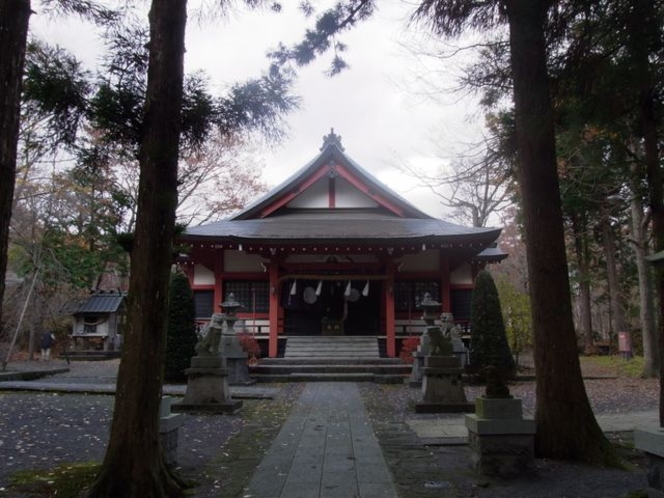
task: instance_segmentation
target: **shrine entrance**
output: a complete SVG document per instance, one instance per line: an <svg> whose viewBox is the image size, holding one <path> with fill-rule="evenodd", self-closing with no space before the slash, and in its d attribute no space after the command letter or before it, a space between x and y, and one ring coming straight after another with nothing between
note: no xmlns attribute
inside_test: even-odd
<svg viewBox="0 0 664 498"><path fill-rule="evenodd" d="M290 335L321 336L326 335L369 336L380 335L381 313L380 305L383 282L376 280L365 281L355 280L336 280L290 279L283 282L281 295L285 321L285 334Z"/></svg>

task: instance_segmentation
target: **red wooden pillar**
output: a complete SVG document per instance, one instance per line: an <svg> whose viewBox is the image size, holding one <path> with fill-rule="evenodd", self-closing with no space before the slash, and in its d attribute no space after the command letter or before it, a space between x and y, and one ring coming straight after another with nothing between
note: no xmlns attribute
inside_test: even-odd
<svg viewBox="0 0 664 498"><path fill-rule="evenodd" d="M440 285L441 292L442 312L451 312L451 295L450 276L449 261L448 256L441 252L440 261L440 276L441 280Z"/></svg>
<svg viewBox="0 0 664 498"><path fill-rule="evenodd" d="M214 290L214 298L213 313L220 313L220 304L224 301L223 290L224 262L224 253L223 249L214 249L214 279L215 283Z"/></svg>
<svg viewBox="0 0 664 498"><path fill-rule="evenodd" d="M269 272L270 282L269 287L270 291L269 300L269 358L275 358L278 354L278 334L279 312L279 295L280 289L278 277L278 270L279 266L275 260L270 263Z"/></svg>
<svg viewBox="0 0 664 498"><path fill-rule="evenodd" d="M396 345L395 334L396 330L395 319L394 282L394 264L390 261L386 267L386 279L384 289L386 340L387 357L396 357Z"/></svg>

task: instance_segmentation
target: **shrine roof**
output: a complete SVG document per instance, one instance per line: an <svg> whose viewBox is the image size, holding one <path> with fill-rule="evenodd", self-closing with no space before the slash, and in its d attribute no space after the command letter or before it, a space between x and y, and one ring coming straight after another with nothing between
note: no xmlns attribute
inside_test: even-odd
<svg viewBox="0 0 664 498"><path fill-rule="evenodd" d="M181 238L190 241L278 244L311 244L332 241L379 244L395 241L444 244L472 244L478 251L487 247L497 239L502 229L468 227L437 219L421 211L386 186L361 167L345 153L339 136L332 132L324 138L320 154L281 184L236 214L225 220L188 228Z"/></svg>
<svg viewBox="0 0 664 498"><path fill-rule="evenodd" d="M185 239L219 238L229 240L243 240L282 242L336 240L367 240L378 241L382 240L441 239L475 240L487 243L494 241L500 233L501 229L466 227L435 219L404 218L390 217L378 213L348 212L341 219L337 213L333 214L328 211L315 212L297 212L292 214L254 220L226 220L187 229Z"/></svg>
<svg viewBox="0 0 664 498"><path fill-rule="evenodd" d="M113 313L118 311L126 296L124 293L113 291L97 291L83 301L73 310L73 314L100 313Z"/></svg>

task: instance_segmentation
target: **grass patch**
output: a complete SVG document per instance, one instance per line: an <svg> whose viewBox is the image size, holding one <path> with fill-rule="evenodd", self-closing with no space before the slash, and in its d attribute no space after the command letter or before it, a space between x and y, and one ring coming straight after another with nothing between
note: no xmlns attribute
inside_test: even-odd
<svg viewBox="0 0 664 498"><path fill-rule="evenodd" d="M84 463L65 464L49 470L30 470L17 472L10 476L10 483L9 488L18 491L27 492L35 496L66 498L77 498L92 485L99 471L101 465L96 462L86 462Z"/></svg>
<svg viewBox="0 0 664 498"><path fill-rule="evenodd" d="M621 377L637 378L641 377L643 371L644 361L643 357L639 356L636 356L630 359L624 359L621 357L616 355L614 356L599 356L583 357L581 360L598 366L603 367Z"/></svg>

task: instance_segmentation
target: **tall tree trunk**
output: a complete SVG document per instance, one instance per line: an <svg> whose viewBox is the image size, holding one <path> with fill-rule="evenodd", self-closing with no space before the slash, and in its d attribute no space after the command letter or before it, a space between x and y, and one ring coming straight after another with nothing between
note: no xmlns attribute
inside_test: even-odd
<svg viewBox="0 0 664 498"><path fill-rule="evenodd" d="M572 216L572 227L574 239L574 245L578 268L579 290L579 305L580 315L579 326L583 340L585 354L594 354L595 350L592 332L591 301L589 260L586 225L585 221L581 220L577 213Z"/></svg>
<svg viewBox="0 0 664 498"><path fill-rule="evenodd" d="M609 300L611 313L612 329L613 333L624 332L628 332L629 328L625 318L622 291L619 284L618 269L615 255L617 250L613 230L611 226L608 211L605 210L602 216L602 237L606 262L606 266L609 294Z"/></svg>
<svg viewBox="0 0 664 498"><path fill-rule="evenodd" d="M664 251L664 178L660 164L657 123L658 119L655 109L657 90L655 71L650 57L654 50L659 50L662 27L660 23L652 0L634 0L631 11L632 16L629 21L630 45L629 49L633 59L634 89L638 99L638 123L640 127L640 134L643 139L645 168L649 191L649 203L653 224L654 246L655 251ZM654 280L659 300L659 357L664 359L664 265L659 264L656 270ZM660 426L664 427L664 361L660 361L660 387L659 416Z"/></svg>
<svg viewBox="0 0 664 498"><path fill-rule="evenodd" d="M139 155L140 173L137 224L132 252L128 320L118 378L114 412L109 443L101 471L89 496L95 497L170 497L183 495L183 485L166 467L159 439L159 411L165 354L168 290L177 200L177 171L183 77L184 43L186 20L186 0L153 0L149 14L150 28L148 83L144 117L143 135Z"/></svg>
<svg viewBox="0 0 664 498"><path fill-rule="evenodd" d="M519 164L518 175L522 196L534 335L534 354L536 373L536 453L542 457L598 462L613 461L613 453L610 445L596 422L587 397L581 373L573 321L555 149L554 121L546 63L544 28L550 0L504 0L510 28L511 63L513 79Z"/></svg>
<svg viewBox="0 0 664 498"><path fill-rule="evenodd" d="M5 289L5 280L8 258L9 229L13 203L17 158L17 151L20 117L21 84L23 75L29 20L32 11L30 0L0 0L0 335L3 331L2 306Z"/></svg>
<svg viewBox="0 0 664 498"><path fill-rule="evenodd" d="M644 365L642 375L647 378L656 377L659 370L658 337L655 318L654 301L651 278L651 270L645 258L648 245L642 203L635 185L630 205L632 221L632 229L633 247L639 283L640 325L641 323Z"/></svg>

